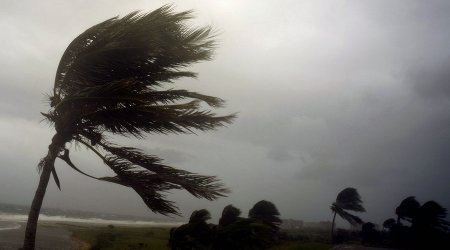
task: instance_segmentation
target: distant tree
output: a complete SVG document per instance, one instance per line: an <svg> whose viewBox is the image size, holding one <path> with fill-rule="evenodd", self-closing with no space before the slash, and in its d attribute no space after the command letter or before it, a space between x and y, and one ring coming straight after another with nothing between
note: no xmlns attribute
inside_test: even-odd
<svg viewBox="0 0 450 250"><path fill-rule="evenodd" d="M59 180L54 165L55 159L59 157L75 170L93 178L118 184L131 188L136 191L151 210L163 214L178 214L177 210L173 202L167 200L164 193L171 189L184 189L196 197L212 200L224 195L227 191L215 177L198 175L162 164L160 159L135 148L120 146L108 141L108 135L121 135L127 137L143 138L146 133L166 134L173 133L177 134L190 133L194 130L210 130L230 123L235 115L219 116L202 108L201 101L212 107L222 107L224 100L190 91L167 88L168 84L181 77L193 77L197 75L185 68L193 63L210 59L215 45L210 27L202 28L194 28L185 22L193 17L190 11L174 13L170 6L165 6L149 13L133 12L121 18L111 18L90 28L73 40L62 57L57 70L53 91L49 96L50 111L42 115L55 127L56 132L49 147L48 154L39 163L40 181L32 203L25 233L24 250L34 249L37 223L42 203L51 173L59 188ZM113 170L116 176L97 178L83 172L69 159L69 151L65 145L72 142L84 146L99 156L106 165Z"/></svg>
<svg viewBox="0 0 450 250"><path fill-rule="evenodd" d="M367 222L362 225L361 234L363 241L371 243L378 243L380 239L380 234L378 230L376 228L375 224L371 223L372 222Z"/></svg>
<svg viewBox="0 0 450 250"><path fill-rule="evenodd" d="M449 229L450 223L446 219L447 213L446 209L436 202L434 201L428 201L420 207L415 215L412 220L412 224L411 226L413 249L450 249L450 238Z"/></svg>
<svg viewBox="0 0 450 250"><path fill-rule="evenodd" d="M397 216L397 224L401 224L401 220L405 220L411 223L413 219L416 215L420 207L420 203L416 200L414 196L410 196L406 198L405 198L396 209L395 212Z"/></svg>
<svg viewBox="0 0 450 250"><path fill-rule="evenodd" d="M239 218L235 221L225 226L219 226L217 229L217 234L214 245L212 249L217 250L236 250L234 249L246 250L267 249L275 243L275 233L272 227L268 224L258 219L250 218Z"/></svg>
<svg viewBox="0 0 450 250"><path fill-rule="evenodd" d="M445 232L449 230L450 223L446 220L447 214L447 210L438 203L434 201L428 201L419 208L415 216L412 220L412 227L419 228L423 230L429 230Z"/></svg>
<svg viewBox="0 0 450 250"><path fill-rule="evenodd" d="M390 219L385 220L383 224L383 228L387 230L393 229L391 228L395 225L396 221L396 220L392 218L388 218Z"/></svg>
<svg viewBox="0 0 450 250"><path fill-rule="evenodd" d="M241 213L240 209L237 208L232 205L229 205L225 207L222 212L222 215L219 221L219 226L226 226L238 220Z"/></svg>
<svg viewBox="0 0 450 250"><path fill-rule="evenodd" d="M204 209L200 209L202 210L195 210L191 215L189 221L190 224L201 223L206 223L207 220L211 219L211 216L208 210Z"/></svg>
<svg viewBox="0 0 450 250"><path fill-rule="evenodd" d="M211 218L209 211L205 209L200 209L202 210L197 210L192 213L188 224L183 225L178 228L171 230L171 236L170 234L169 244L173 250L196 249L210 249L214 241L215 237L215 226L206 222Z"/></svg>
<svg viewBox="0 0 450 250"><path fill-rule="evenodd" d="M342 218L349 222L352 225L356 225L364 223L359 217L351 214L346 211L347 210L359 212L365 212L366 210L362 205L362 201L360 196L355 188L350 187L344 189L338 194L335 202L331 205L331 209L334 214L332 223L331 234L332 240L334 235L335 219L337 214Z"/></svg>
<svg viewBox="0 0 450 250"><path fill-rule="evenodd" d="M258 219L269 225L277 232L282 221L279 217L280 213L278 211L276 207L273 203L269 201L262 200L258 202L249 210L249 214L248 217L254 219Z"/></svg>

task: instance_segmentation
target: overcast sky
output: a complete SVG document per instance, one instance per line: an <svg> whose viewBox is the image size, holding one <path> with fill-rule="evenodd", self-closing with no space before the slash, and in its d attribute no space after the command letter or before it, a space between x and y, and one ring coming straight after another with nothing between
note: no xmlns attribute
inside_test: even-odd
<svg viewBox="0 0 450 250"><path fill-rule="evenodd" d="M196 14L195 25L212 25L218 32L219 46L212 61L192 66L199 74L198 79L181 79L176 86L227 99L227 108L217 111L222 114L239 111L238 119L226 128L195 135L148 136L145 141L130 140L125 142L162 157L168 164L199 173L218 176L233 192L228 197L212 202L195 198L184 192L174 192L171 197L187 217L195 209L207 208L217 220L224 205L233 204L246 214L253 204L262 199L274 202L283 217L314 221L331 219L330 205L340 190L349 186L358 188L367 211L362 218L379 224L394 214L395 208L403 198L414 194L421 203L433 200L450 209L450 31L450 1L236 1L136 1L58 1L27 1L3 0L0 4L0 169L0 202L30 205L38 180L36 166L40 158L44 156L54 130L45 123L39 113L49 110L44 95L51 91L59 59L71 40L86 29L103 20L135 10L149 11L168 3L174 3L177 11L193 9ZM137 194L127 188L86 178L74 172L61 161L56 166L61 180L62 191L51 181L43 206L153 216ZM90 153L78 148L73 160L87 172L101 176L110 172Z"/></svg>

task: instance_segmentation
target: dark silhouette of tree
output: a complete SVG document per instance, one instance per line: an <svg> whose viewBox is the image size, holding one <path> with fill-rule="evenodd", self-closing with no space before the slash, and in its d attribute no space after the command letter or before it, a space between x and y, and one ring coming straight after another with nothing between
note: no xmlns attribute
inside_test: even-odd
<svg viewBox="0 0 450 250"><path fill-rule="evenodd" d="M237 208L232 205L229 205L225 207L222 212L222 215L219 221L219 226L226 226L237 221L238 220L241 213L240 209Z"/></svg>
<svg viewBox="0 0 450 250"><path fill-rule="evenodd" d="M191 215L189 221L190 224L201 223L206 223L207 220L211 219L211 216L208 210L204 209L200 209L202 210L195 210Z"/></svg>
<svg viewBox="0 0 450 250"><path fill-rule="evenodd" d="M413 222L412 221L420 207L420 203L416 200L414 196L410 196L406 198L405 198L396 209L395 212L397 216L397 224L401 223L401 220L405 220L409 222Z"/></svg>
<svg viewBox="0 0 450 250"><path fill-rule="evenodd" d="M448 232L450 224L446 219L447 214L447 210L435 201L428 201L419 208L417 212L415 217L413 217L412 222L412 227L421 229L419 230L435 231Z"/></svg>
<svg viewBox="0 0 450 250"><path fill-rule="evenodd" d="M396 224L396 220L392 218L390 218L386 220L383 223L383 228L389 231L389 229L390 231L395 224Z"/></svg>
<svg viewBox="0 0 450 250"><path fill-rule="evenodd" d="M175 249L179 250L184 249L210 249L213 243L215 236L215 226L206 222L211 218L209 211L205 209L200 209L202 210L197 210L192 213L188 224L183 225L178 228L171 230L169 242L171 249Z"/></svg>
<svg viewBox="0 0 450 250"><path fill-rule="evenodd" d="M223 250L242 249L267 249L275 243L277 238L277 234L281 220L279 217L279 213L275 205L271 202L263 200L258 202L249 211L248 218L239 218L240 210L230 205L224 208L222 215L221 221L217 230L217 237L213 249Z"/></svg>
<svg viewBox="0 0 450 250"><path fill-rule="evenodd" d="M240 218L240 210L231 205L226 206L223 210L221 219L218 226L205 223L210 217L209 212L204 209L192 212L189 223L171 230L169 242L170 247L174 250L195 249L232 250L237 249L245 250L268 249L276 242L278 226L281 221L278 217L279 213L274 204L267 201L262 201L255 204L249 213L249 218Z"/></svg>
<svg viewBox="0 0 450 250"><path fill-rule="evenodd" d="M350 187L344 189L338 194L335 202L331 205L331 209L334 214L332 223L331 234L332 240L334 235L335 219L337 214L342 218L349 222L352 225L356 225L364 223L359 217L351 214L346 211L347 210L359 212L365 212L366 210L362 205L362 201L360 196L355 188Z"/></svg>
<svg viewBox="0 0 450 250"><path fill-rule="evenodd" d="M238 218L236 221L225 226L219 226L217 229L217 234L214 245L211 249L220 250L229 250L240 249L245 250L268 249L275 241L275 234L272 227L266 223L258 219L248 218Z"/></svg>
<svg viewBox="0 0 450 250"><path fill-rule="evenodd" d="M249 214L248 217L253 219L257 219L260 220L269 225L276 231L278 231L281 223L282 222L278 215L280 215L276 207L273 203L269 201L262 200L258 202L249 210Z"/></svg>
<svg viewBox="0 0 450 250"><path fill-rule="evenodd" d="M446 219L447 213L446 209L436 202L434 201L428 201L420 207L417 211L415 215L412 219L412 223L411 227L412 235L414 249L450 249L450 240L449 229L450 223Z"/></svg>
<svg viewBox="0 0 450 250"><path fill-rule="evenodd" d="M47 154L39 163L40 181L31 208L25 233L24 250L34 249L37 223L43 199L51 174L59 188L60 183L54 167L55 159L59 157L75 170L89 177L122 185L134 189L152 211L164 214L178 214L177 210L173 202L166 199L165 192L171 189L184 189L196 197L212 200L224 195L227 191L215 177L199 175L164 165L158 157L146 154L139 149L117 145L107 140L108 135L121 135L127 137L143 138L145 134L191 133L195 130L205 131L219 127L231 122L235 115L218 116L199 105L203 102L214 108L223 106L224 101L218 98L184 90L171 89L166 86L175 80L184 77L196 77L195 73L188 71L186 67L199 61L210 60L215 45L210 27L202 28L193 28L185 23L193 17L190 11L174 13L170 6L165 6L149 13L133 12L121 18L111 18L90 28L73 40L62 57L57 70L53 93L49 95L51 109L43 115L56 129ZM83 145L101 158L104 163L114 171L115 176L97 178L83 172L71 161L68 150L65 145L71 142Z"/></svg>
<svg viewBox="0 0 450 250"><path fill-rule="evenodd" d="M361 234L362 239L364 242L373 243L378 243L380 240L380 234L378 230L376 230L376 225L370 222L367 222L362 225Z"/></svg>

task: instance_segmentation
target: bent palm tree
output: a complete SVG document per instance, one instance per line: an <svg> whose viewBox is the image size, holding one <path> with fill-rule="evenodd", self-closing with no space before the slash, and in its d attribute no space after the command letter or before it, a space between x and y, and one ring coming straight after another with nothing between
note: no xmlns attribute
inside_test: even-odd
<svg viewBox="0 0 450 250"><path fill-rule="evenodd" d="M405 198L396 209L395 212L397 216L397 224L400 224L402 219L411 222L418 212L421 205L420 204L415 198L415 196L410 196L406 198Z"/></svg>
<svg viewBox="0 0 450 250"><path fill-rule="evenodd" d="M428 201L420 207L415 215L412 219L412 227L415 229L428 231L427 230L435 231L448 232L450 227L450 222L446 221L447 214L447 210L438 203L434 201Z"/></svg>
<svg viewBox="0 0 450 250"><path fill-rule="evenodd" d="M237 221L238 220L241 213L240 209L237 208L230 204L231 205L228 205L223 209L221 217L219 220L219 226L226 226Z"/></svg>
<svg viewBox="0 0 450 250"><path fill-rule="evenodd" d="M331 234L332 240L334 235L335 219L337 214L342 218L349 222L352 225L356 225L364 223L359 217L351 214L344 210L360 212L365 212L365 208L362 205L362 201L360 196L355 188L350 187L346 188L339 193L335 201L330 208L334 214L332 223Z"/></svg>
<svg viewBox="0 0 450 250"><path fill-rule="evenodd" d="M195 77L196 74L185 69L190 64L211 58L214 43L210 27L202 28L191 28L184 23L193 17L190 11L174 13L170 6L165 6L149 13L133 12L121 18L111 18L90 28L73 40L63 55L57 70L53 93L49 96L51 108L48 113L43 114L49 122L55 126L56 132L49 147L48 154L39 162L40 180L29 214L24 243L24 249L34 249L37 222L44 195L51 173L60 188L59 180L54 167L55 158L60 158L77 171L92 178L115 183L134 189L152 211L164 214L178 214L176 206L166 198L164 192L171 189L184 189L198 198L214 199L225 194L227 190L215 177L198 175L162 164L158 157L146 154L139 149L119 146L107 140L107 135L116 134L128 137L142 138L147 133L169 134L191 133L193 129L210 130L231 122L235 115L219 116L201 108L201 101L212 107L221 107L224 103L222 99L184 90L166 89L162 86L182 77ZM97 178L83 172L73 164L69 156L69 150L64 146L71 141L85 146L101 158L105 164L113 170L116 176Z"/></svg>
<svg viewBox="0 0 450 250"><path fill-rule="evenodd" d="M272 202L264 200L262 200L258 202L249 210L248 217L253 219L257 219L262 221L272 227L274 231L278 231L280 226L282 222L283 221L279 218L280 214L278 210L274 204Z"/></svg>

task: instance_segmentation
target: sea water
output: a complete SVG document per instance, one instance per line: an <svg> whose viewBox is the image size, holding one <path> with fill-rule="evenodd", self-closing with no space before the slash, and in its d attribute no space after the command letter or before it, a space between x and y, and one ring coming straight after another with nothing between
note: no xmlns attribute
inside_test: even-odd
<svg viewBox="0 0 450 250"><path fill-rule="evenodd" d="M1 221L0 219L0 231L11 230L15 230L20 228L21 226L20 224L16 222L6 221Z"/></svg>
<svg viewBox="0 0 450 250"><path fill-rule="evenodd" d="M52 222L56 223L60 222L69 224L72 223L83 223L103 225L113 225L136 226L163 227L177 227L184 223L182 222L158 221L145 218L129 216L106 214L101 214L88 212L68 211L57 209L43 209L43 210L39 217L39 222ZM28 215L26 209L22 206L0 204L0 231L7 230L12 230L19 229L27 221Z"/></svg>

